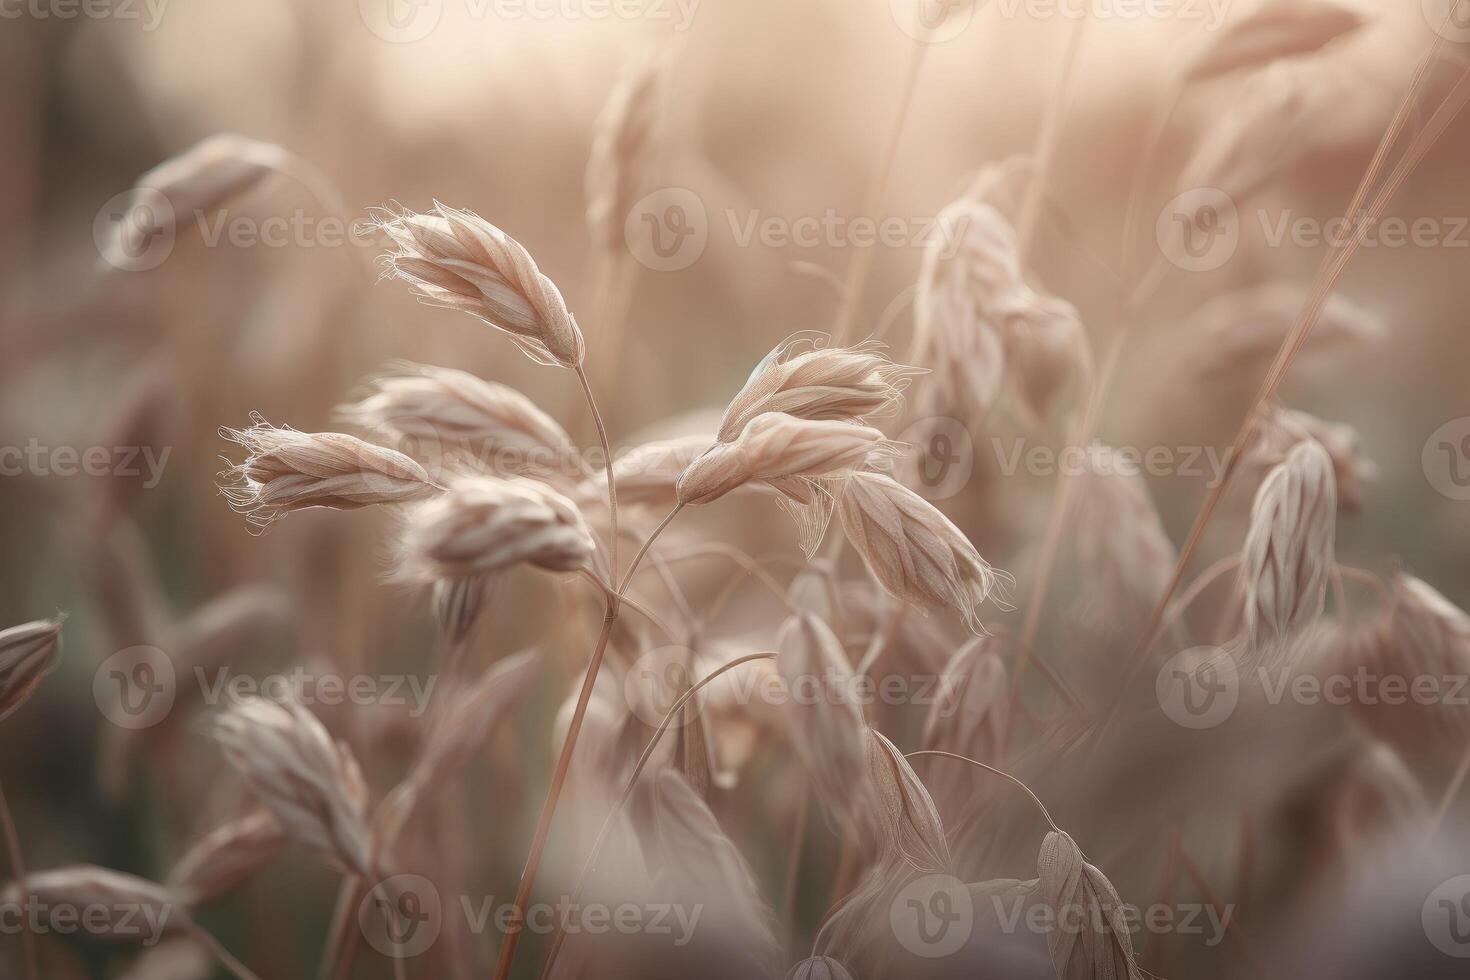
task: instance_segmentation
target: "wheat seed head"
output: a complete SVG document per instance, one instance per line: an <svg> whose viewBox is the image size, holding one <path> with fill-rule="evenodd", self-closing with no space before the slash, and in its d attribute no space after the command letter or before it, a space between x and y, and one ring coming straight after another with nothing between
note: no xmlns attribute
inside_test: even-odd
<svg viewBox="0 0 1470 980"><path fill-rule="evenodd" d="M398 249L384 257L385 273L409 284L418 295L432 304L466 312L507 333L522 351L540 364L570 368L580 367L585 353L584 338L555 284L540 271L529 252L508 234L472 212L451 208L437 202L429 213L386 211L373 217L372 224L388 235Z"/></svg>
<svg viewBox="0 0 1470 980"><path fill-rule="evenodd" d="M222 491L236 510L247 515L252 524L265 527L281 514L313 507L347 510L377 504L399 504L419 499L437 490L423 466L403 454L343 433L308 433L269 425L259 414L252 414L252 427L240 430L221 428L219 435L246 448L246 460L222 473Z"/></svg>
<svg viewBox="0 0 1470 980"><path fill-rule="evenodd" d="M1141 980L1142 975L1136 963L1129 925L1122 901L1113 885L1100 870L1086 862L1079 847L1068 834L1052 831L1046 835L1038 856L1038 898L1050 908L1075 915L1075 910L1088 910L1090 924L1092 910L1097 910L1103 929L1051 929L1047 931L1047 943L1058 978L1096 978L1100 980Z"/></svg>
<svg viewBox="0 0 1470 980"><path fill-rule="evenodd" d="M400 578L430 583L441 579L483 576L522 562L553 571L575 571L587 566L596 548L594 539L575 503L546 485L526 479L478 476L455 479L448 491L415 507L409 515L400 544Z"/></svg>
<svg viewBox="0 0 1470 980"><path fill-rule="evenodd" d="M810 503L812 492L808 485L814 479L844 476L891 451L891 445L878 429L837 421L808 421L778 412L768 412L751 419L733 441L718 443L693 462L680 477L677 489L680 504L705 504L758 479L800 503Z"/></svg>
<svg viewBox="0 0 1470 980"><path fill-rule="evenodd" d="M5 718L27 701L46 674L55 663L59 651L62 622L58 619L34 621L0 631L0 719Z"/></svg>
<svg viewBox="0 0 1470 980"><path fill-rule="evenodd" d="M318 719L294 700L280 703L253 697L236 705L220 717L214 731L226 758L291 837L347 871L371 877L374 869L365 812L367 789L357 763L345 744L334 741Z"/></svg>
<svg viewBox="0 0 1470 980"><path fill-rule="evenodd" d="M849 540L879 583L893 596L923 607L946 606L959 613L973 632L981 632L977 608L989 598L1004 607L1009 576L988 564L959 529L929 502L885 474L866 472L850 477L837 507Z"/></svg>

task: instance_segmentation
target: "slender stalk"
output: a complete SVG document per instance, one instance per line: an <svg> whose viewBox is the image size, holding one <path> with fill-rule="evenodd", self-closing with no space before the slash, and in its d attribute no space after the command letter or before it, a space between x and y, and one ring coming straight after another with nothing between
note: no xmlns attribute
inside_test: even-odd
<svg viewBox="0 0 1470 980"><path fill-rule="evenodd" d="M798 794L796 812L793 822L793 835L788 855L787 876L783 893L783 914L789 931L795 920L795 913L800 876L800 866L804 849L811 792L809 784L804 781L798 786Z"/></svg>
<svg viewBox="0 0 1470 980"><path fill-rule="evenodd" d="M1460 792L1466 778L1470 771L1470 745L1467 745L1466 750L1461 759L1457 768L1438 805L1426 835L1431 838L1442 825Z"/></svg>
<svg viewBox="0 0 1470 980"><path fill-rule="evenodd" d="M1069 94L1079 59L1089 19L1084 17L1075 19L1064 50L1054 89L1046 104L1042 121L1039 127L1034 149L1035 169L1028 183L1017 221L1017 241L1023 264L1033 244L1047 186L1055 158Z"/></svg>
<svg viewBox="0 0 1470 980"><path fill-rule="evenodd" d="M585 397L586 403L595 425L603 454L607 478L610 532L608 545L609 557L609 578L615 582L617 578L617 555L619 531L616 488L613 470L613 458L605 425L593 394L585 368L579 364L575 371Z"/></svg>
<svg viewBox="0 0 1470 980"><path fill-rule="evenodd" d="M884 201L903 132L907 121L929 44L915 38L903 84L897 112L889 131L879 166L874 173L865 198L862 215L876 221ZM856 318L873 258L873 248L856 249L847 271L842 288L842 302L834 323L833 335L835 344L844 344Z"/></svg>
<svg viewBox="0 0 1470 980"><path fill-rule="evenodd" d="M188 930L192 937L209 951L227 971L239 980L262 980L250 970L227 950L211 933L196 924L190 923Z"/></svg>
<svg viewBox="0 0 1470 980"><path fill-rule="evenodd" d="M605 818L583 865L570 895L569 904L575 905L579 900L610 833L614 822L632 795L644 770L663 736L685 705L702 689L725 673L749 662L774 659L778 656L773 652L761 652L743 656L727 662L693 685L674 702L651 737L627 781L621 795ZM564 933L558 933L549 951L547 961L542 970L541 977L548 978L561 946Z"/></svg>
<svg viewBox="0 0 1470 980"><path fill-rule="evenodd" d="M1 784L0 787L0 825L3 829L9 862L13 877L20 884L22 905L29 905L28 880L18 833ZM20 930L28 980L39 980L39 971L37 953L34 937L29 926L29 916L24 914Z"/></svg>
<svg viewBox="0 0 1470 980"><path fill-rule="evenodd" d="M953 759L964 762L1007 780L1024 791L1035 804L1051 829L1059 833L1063 832L1057 825L1040 799L1027 785L1015 776L966 756L939 750L921 750L905 754L908 759L927 756L935 756Z"/></svg>
<svg viewBox="0 0 1470 980"><path fill-rule="evenodd" d="M662 533L672 522L682 510L685 505L681 503L675 506L655 528L641 546L623 579L618 586L618 595L622 596L626 593L633 576L651 547Z"/></svg>

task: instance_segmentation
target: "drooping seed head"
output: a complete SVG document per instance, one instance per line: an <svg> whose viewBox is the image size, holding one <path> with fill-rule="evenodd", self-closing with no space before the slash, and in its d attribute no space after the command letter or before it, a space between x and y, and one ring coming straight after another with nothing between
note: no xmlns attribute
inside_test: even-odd
<svg viewBox="0 0 1470 980"><path fill-rule="evenodd" d="M264 528L282 514L313 507L346 510L377 504L397 504L420 499L437 491L425 469L406 455L343 433L306 433L272 426L256 413L251 427L241 430L222 428L219 435L244 447L248 454L244 461L221 474L222 491L236 511L246 514L252 524Z"/></svg>
<svg viewBox="0 0 1470 980"><path fill-rule="evenodd" d="M401 577L431 583L438 580L482 576L522 562L552 571L573 571L586 567L595 549L594 539L575 504L548 486L530 480L489 477L465 477L453 482L447 492L412 509L401 540Z"/></svg>
<svg viewBox="0 0 1470 980"><path fill-rule="evenodd" d="M1129 914L1114 886L1099 869L1086 862L1080 849L1069 835L1054 831L1047 834L1038 856L1036 898L1055 914L1088 923L1088 927L1080 929L1056 928L1046 930L1047 944L1057 976L1065 978L1115 978L1119 980L1143 980L1133 951Z"/></svg>
<svg viewBox="0 0 1470 980"><path fill-rule="evenodd" d="M681 475L677 489L680 504L706 504L757 479L775 485L780 492L804 504L809 500L800 482L845 475L861 467L890 446L881 432L874 428L833 421L805 421L783 413L770 412L752 418L733 441L718 443L698 458Z"/></svg>
<svg viewBox="0 0 1470 980"><path fill-rule="evenodd" d="M837 960L827 956L816 956L800 961L786 974L786 980L853 980L852 974Z"/></svg>
<svg viewBox="0 0 1470 980"><path fill-rule="evenodd" d="M1315 440L1327 452L1332 461L1339 503L1345 513L1353 514L1361 509L1363 484L1374 479L1378 471L1373 461L1362 456L1358 432L1350 425L1324 421L1304 412L1286 409L1278 406L1271 411L1262 422L1258 435L1249 452L1249 463L1268 470L1282 462L1293 447L1309 440Z"/></svg>
<svg viewBox="0 0 1470 980"><path fill-rule="evenodd" d="M23 882L13 881L0 890L0 907L49 907L55 912L69 910L69 914L79 919L84 912L87 934L90 938L112 942L141 943L153 934L141 924L148 923L169 932L187 927L189 920L182 902L161 885L129 874L90 865L76 865L28 874Z"/></svg>
<svg viewBox="0 0 1470 980"><path fill-rule="evenodd" d="M1069 381L1086 378L1092 371L1092 355L1086 333L1075 306L1061 299L1028 290L1019 293L1011 313L1004 320L1004 339L1014 393L1019 404L1034 424L1048 416L1057 398Z"/></svg>
<svg viewBox="0 0 1470 980"><path fill-rule="evenodd" d="M849 540L879 583L893 596L922 607L946 606L959 613L973 632L981 632L977 608L988 598L1004 606L1007 575L990 567L960 530L932 504L886 475L864 472L849 477L838 509Z"/></svg>
<svg viewBox="0 0 1470 980"><path fill-rule="evenodd" d="M941 818L930 794L905 757L889 739L870 727L868 731L867 750L869 778L874 790L874 822L881 852L899 857L909 867L931 873L944 872L950 867L951 857Z"/></svg>
<svg viewBox="0 0 1470 980"><path fill-rule="evenodd" d="M402 365L400 372L373 380L373 392L356 403L342 407L341 414L347 420L372 430L383 431L422 447L425 452L467 452L477 461L492 464L494 469L515 471L536 466L552 468L574 452L571 439L558 423L523 394L505 385L486 381L464 371L424 365Z"/></svg>
<svg viewBox="0 0 1470 980"><path fill-rule="evenodd" d="M214 730L226 759L241 775L262 804L267 807L293 839L324 856L345 871L371 877L374 873L369 832L365 816L367 789L357 763L345 743L335 742L317 718L295 701L280 703L253 697L233 707L219 719Z"/></svg>
<svg viewBox="0 0 1470 980"><path fill-rule="evenodd" d="M634 60L618 80L595 123L592 146L585 178L588 228L595 246L612 251L623 247L625 220L649 183L653 151L656 145L665 66L657 57L646 57Z"/></svg>
<svg viewBox="0 0 1470 980"><path fill-rule="evenodd" d="M779 345L759 363L740 392L731 401L724 414L717 434L718 442L734 442L750 422L763 413L778 412L807 420L860 422L896 413L909 380L918 370L891 362L882 352L881 344L871 343L849 348L828 348L821 345L828 339L822 334L798 334Z"/></svg>
<svg viewBox="0 0 1470 980"><path fill-rule="evenodd" d="M1248 647L1257 654L1269 651L1280 654L1287 640L1320 615L1324 607L1327 582L1333 564L1337 502L1332 460L1314 439L1297 445L1263 482L1258 493L1242 555L1242 577L1245 587L1245 628Z"/></svg>
<svg viewBox="0 0 1470 980"><path fill-rule="evenodd" d="M1224 30L1210 36L1209 42L1187 64L1183 74L1185 81L1197 82L1219 77L1243 69L1257 68L1279 60L1312 54L1338 39L1355 31L1367 22L1359 10L1324 0L1286 0L1262 5L1245 16L1230 19Z"/></svg>
<svg viewBox="0 0 1470 980"><path fill-rule="evenodd" d="M373 225L388 235L398 248L384 259L386 273L406 282L429 303L466 312L507 333L522 351L540 364L573 368L580 366L585 352L584 338L555 284L540 271L528 251L505 232L472 212L454 209L437 202L430 213L388 212L374 217Z"/></svg>
<svg viewBox="0 0 1470 980"><path fill-rule="evenodd" d="M55 663L59 649L62 626L61 619L34 621L0 631L0 719L3 719L27 701L45 675Z"/></svg>
<svg viewBox="0 0 1470 980"><path fill-rule="evenodd" d="M1111 447L1094 446L1089 450L1089 463L1081 475L1073 524L1081 570L1089 583L1089 613L1112 628L1139 628L1163 597L1173 573L1176 555L1139 468Z"/></svg>
<svg viewBox="0 0 1470 980"><path fill-rule="evenodd" d="M612 466L620 506L644 506L659 510L667 510L677 502L679 479L693 462L708 450L716 440L712 435L692 435L645 443L619 456ZM605 504L607 497L606 471L602 471L586 481L578 488L578 502Z"/></svg>
<svg viewBox="0 0 1470 980"><path fill-rule="evenodd" d="M256 809L221 825L196 842L170 872L168 886L187 904L193 906L215 899L233 890L254 875L282 850L287 840L285 832L279 821L267 809Z"/></svg>

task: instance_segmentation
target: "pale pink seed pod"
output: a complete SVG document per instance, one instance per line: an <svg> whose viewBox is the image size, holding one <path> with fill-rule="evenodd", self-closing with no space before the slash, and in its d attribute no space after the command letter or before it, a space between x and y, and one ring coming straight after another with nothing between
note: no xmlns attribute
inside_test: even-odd
<svg viewBox="0 0 1470 980"><path fill-rule="evenodd" d="M447 454L463 452L494 470L554 469L575 452L571 439L561 426L523 394L505 385L486 381L467 372L434 366L404 364L397 367L398 373L373 379L371 395L338 410L344 419L373 431L387 432L428 452Z"/></svg>
<svg viewBox="0 0 1470 980"><path fill-rule="evenodd" d="M739 393L731 401L722 417L717 436L719 442L734 442L750 422L763 413L778 412L805 420L861 422L896 414L910 378L920 371L891 362L882 352L882 344L868 343L849 348L830 348L823 346L828 339L824 334L806 333L793 336L776 347L758 364Z"/></svg>
<svg viewBox="0 0 1470 980"><path fill-rule="evenodd" d="M1005 665L997 651L1003 641L989 636L973 638L954 653L942 672L939 691L926 720L923 732L923 744L926 749L950 752L993 765L999 765L1004 759L1010 723L1009 688ZM963 767L953 766L935 772L928 782L936 798L955 800L973 796L974 774Z"/></svg>
<svg viewBox="0 0 1470 980"><path fill-rule="evenodd" d="M1037 899L1059 916L1045 935L1057 977L1064 978L1116 978L1120 980L1142 980L1143 975L1136 963L1127 911L1115 888L1100 870L1086 862L1075 841L1068 834L1052 831L1044 839L1038 858ZM1088 924L1082 929L1064 927L1063 923L1080 921Z"/></svg>
<svg viewBox="0 0 1470 980"><path fill-rule="evenodd" d="M441 579L483 576L523 562L550 571L572 572L588 566L596 544L575 503L549 487L531 480L488 477L460 477L445 493L411 510L400 544L400 577L430 584Z"/></svg>
<svg viewBox="0 0 1470 980"><path fill-rule="evenodd" d="M403 454L342 433L306 433L272 426L256 413L251 427L243 430L220 428L220 435L243 446L248 454L244 461L221 474L222 492L236 510L246 515L251 524L264 528L282 514L313 507L346 510L377 504L398 504L420 499L437 491L425 468Z"/></svg>
<svg viewBox="0 0 1470 980"><path fill-rule="evenodd" d="M842 825L861 813L861 800L854 800L856 789L863 786L866 767L866 722L855 696L853 672L841 642L826 623L810 613L789 617L778 634L776 663L787 693L786 714L791 743L815 785L817 795L834 827Z"/></svg>
<svg viewBox="0 0 1470 980"><path fill-rule="evenodd" d="M650 186L653 154L656 148L666 70L658 57L642 57L631 62L612 90L594 125L592 146L585 177L588 228L594 245L610 252L623 247L625 221L640 197Z"/></svg>
<svg viewBox="0 0 1470 980"><path fill-rule="evenodd" d="M864 472L850 476L838 508L847 537L877 580L889 593L902 600L924 607L946 606L960 614L973 632L981 632L977 608L988 598L1003 606L1009 576L990 567L960 530L933 505L886 475Z"/></svg>
<svg viewBox="0 0 1470 980"><path fill-rule="evenodd" d="M59 619L34 621L0 631L0 719L4 719L27 701L46 674L55 664L59 652L62 623Z"/></svg>
<svg viewBox="0 0 1470 980"><path fill-rule="evenodd" d="M1004 341L1011 370L1012 388L1020 405L1033 425L1048 417L1058 397L1069 381L1088 378L1092 370L1092 355L1086 332L1075 307L1064 300L1026 290L1004 321Z"/></svg>
<svg viewBox="0 0 1470 980"><path fill-rule="evenodd" d="M889 445L880 430L869 427L829 421L806 421L781 413L765 413L750 420L735 440L716 444L691 464L680 477L677 490L680 504L702 504L711 502L757 479L772 484L782 493L805 504L809 500L800 483L823 477L841 477L864 465Z"/></svg>
<svg viewBox="0 0 1470 980"><path fill-rule="evenodd" d="M111 942L138 943L157 937L152 933L155 928L169 934L190 926L187 911L177 897L157 883L128 874L90 865L76 865L27 875L23 883L13 881L0 890L0 906L15 907L24 903L49 906L54 910L68 909L80 921L83 910L87 912L86 928L88 937Z"/></svg>
<svg viewBox="0 0 1470 980"><path fill-rule="evenodd" d="M1354 514L1361 509L1364 484L1376 478L1378 470L1375 464L1361 454L1358 432L1350 425L1325 421L1303 412L1277 407L1272 410L1262 422L1256 439L1249 451L1248 460L1252 466L1267 470L1281 463L1293 447L1307 440L1314 440L1326 450L1332 461L1338 492L1339 505L1345 513Z"/></svg>
<svg viewBox="0 0 1470 980"><path fill-rule="evenodd" d="M853 980L852 974L837 960L828 956L817 956L803 960L795 965L786 975L786 980Z"/></svg>
<svg viewBox="0 0 1470 980"><path fill-rule="evenodd" d="M870 727L867 740L867 757L869 778L874 791L873 823L881 853L899 859L910 868L929 873L945 872L950 866L951 857L941 818L930 794L905 757L885 736Z"/></svg>
<svg viewBox="0 0 1470 980"><path fill-rule="evenodd" d="M366 789L360 770L347 745L334 741L318 719L295 701L282 704L254 697L230 709L218 720L214 732L228 762L240 773L261 803L271 811L289 836L332 861L344 871L374 878L371 840L365 817Z"/></svg>
<svg viewBox="0 0 1470 980"><path fill-rule="evenodd" d="M1172 577L1177 555L1163 525L1143 477L1137 466L1110 447L1093 447L1089 452L1090 463L1081 476L1073 525L1080 568L1088 584L1088 611L1093 618L1112 628L1139 628L1162 599Z"/></svg>
<svg viewBox="0 0 1470 980"><path fill-rule="evenodd" d="M1311 55L1363 26L1367 19L1356 9L1326 0L1277 0L1260 6L1244 16L1232 19L1223 31L1211 34L1208 42L1187 64L1183 73L1184 81L1197 82L1212 79L1240 70L1258 68L1278 60Z"/></svg>
<svg viewBox="0 0 1470 980"><path fill-rule="evenodd" d="M124 269L140 243L146 243L161 235L173 235L180 229L192 226L197 216L223 208L262 183L269 175L292 170L293 158L284 148L234 134L216 134L204 139L139 176L130 193L124 216L103 253L106 260Z"/></svg>
<svg viewBox="0 0 1470 980"><path fill-rule="evenodd" d="M407 211L374 217L373 224L391 238L399 250L384 257L386 273L407 282L418 295L430 303L471 314L508 334L521 350L538 363L569 368L579 368L585 353L584 338L555 284L540 271L528 251L505 232L472 212L454 209L436 202L433 211L423 214Z"/></svg>
<svg viewBox="0 0 1470 980"><path fill-rule="evenodd" d="M279 821L267 809L255 809L219 826L195 843L170 872L167 886L188 905L194 906L219 898L243 884L281 852L288 839Z"/></svg>
<svg viewBox="0 0 1470 980"><path fill-rule="evenodd" d="M1322 614L1334 553L1337 502L1332 462L1325 450L1313 440L1292 448L1285 461L1270 473L1258 492L1242 555L1242 580L1245 586L1245 628L1248 647L1254 653L1283 653L1286 641Z"/></svg>

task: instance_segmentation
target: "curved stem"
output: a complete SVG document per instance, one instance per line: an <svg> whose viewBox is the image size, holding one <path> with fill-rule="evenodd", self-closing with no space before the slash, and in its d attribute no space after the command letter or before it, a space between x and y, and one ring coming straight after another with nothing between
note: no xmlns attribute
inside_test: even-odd
<svg viewBox="0 0 1470 980"><path fill-rule="evenodd" d="M633 793L644 770L662 737L683 708L699 691L730 670L753 661L775 659L777 654L773 652L761 652L740 657L725 663L694 684L674 702L651 737L627 781L621 795L604 820L579 874L570 896L570 903L574 905L579 900L613 825ZM548 977L562 943L562 933L557 933L540 976Z"/></svg>
<svg viewBox="0 0 1470 980"><path fill-rule="evenodd" d="M1044 117L1038 129L1035 145L1035 169L1028 183L1017 221L1018 248L1023 264L1032 247L1044 197L1044 192L1055 157L1068 96L1074 76L1088 22L1088 18L1076 18L1068 36L1054 90L1046 104Z"/></svg>
<svg viewBox="0 0 1470 980"><path fill-rule="evenodd" d="M23 905L29 905L28 879L19 838L2 784L0 786L0 824L3 828L10 867L13 875L21 889L20 897ZM29 924L29 916L22 914L21 934L28 980L39 980L39 971L36 945Z"/></svg>
<svg viewBox="0 0 1470 980"><path fill-rule="evenodd" d="M686 504L680 503L675 506L655 528L644 542L618 586L618 592L620 596L626 592L629 584L643 559L656 540L682 510ZM617 581L615 572L612 580Z"/></svg>
<svg viewBox="0 0 1470 980"><path fill-rule="evenodd" d="M910 759L923 756L938 756L962 761L1006 779L1024 791L1037 806L1050 828L1058 833L1063 833L1051 817L1045 806L1039 798L1026 784L1016 777L979 761L962 755L939 750L921 750L905 754L905 758Z"/></svg>
<svg viewBox="0 0 1470 980"><path fill-rule="evenodd" d="M239 980L260 980L260 978L236 958L210 933L206 929L191 922L188 928L189 933L215 957L226 970Z"/></svg>
<svg viewBox="0 0 1470 980"><path fill-rule="evenodd" d="M594 396L584 367L579 364L575 370L584 394L588 409L593 419L604 456L604 461L607 478L610 532L608 545L609 557L609 578L615 581L617 577L617 553L619 532L617 502L612 453L606 429Z"/></svg>

